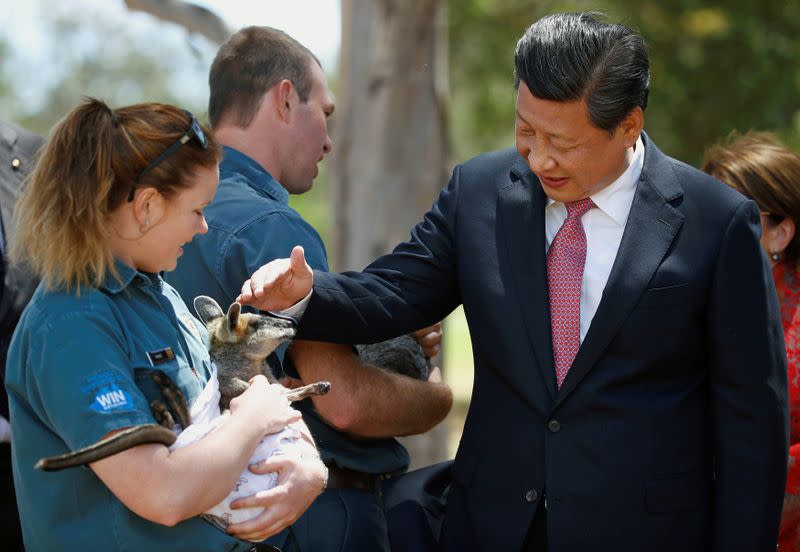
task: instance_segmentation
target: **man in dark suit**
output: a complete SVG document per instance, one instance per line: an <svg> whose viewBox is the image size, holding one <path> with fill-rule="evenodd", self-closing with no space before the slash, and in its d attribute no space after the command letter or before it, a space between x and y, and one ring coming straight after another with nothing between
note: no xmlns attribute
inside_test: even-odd
<svg viewBox="0 0 800 552"><path fill-rule="evenodd" d="M40 137L9 122L0 121L0 280L3 284L0 288L0 361L2 365L0 377L4 375L6 357L10 341L20 315L39 281L23 268L9 266L6 261L6 247L13 232L13 209L20 194L22 181L33 166L33 158L43 142ZM0 540L8 550L23 550L23 545L15 497L11 467L9 415L7 397L2 379L0 379Z"/></svg>
<svg viewBox="0 0 800 552"><path fill-rule="evenodd" d="M312 274L298 248L291 257L260 268L243 288L241 300L269 309L287 308L312 291L299 329L302 338L355 342L383 339L438 320L463 302L471 331L475 363L474 392L452 474L440 544L446 550L654 551L774 550L782 500L788 438L785 358L774 287L759 245L759 213L754 204L717 181L663 154L642 130L649 86L649 64L643 37L625 26L606 24L590 14L556 14L534 23L519 41L515 55L518 94L516 106L516 149L483 155L455 168L449 185L407 241L360 273Z"/></svg>

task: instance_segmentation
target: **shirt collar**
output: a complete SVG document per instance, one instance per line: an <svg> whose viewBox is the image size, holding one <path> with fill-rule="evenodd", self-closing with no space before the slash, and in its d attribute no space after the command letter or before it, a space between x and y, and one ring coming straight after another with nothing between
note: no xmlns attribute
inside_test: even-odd
<svg viewBox="0 0 800 552"><path fill-rule="evenodd" d="M640 136L636 141L633 157L627 169L611 184L598 192L590 196L597 207L605 213L620 226L625 226L635 192L637 183L641 175L644 159L644 145ZM547 201L547 209L557 203L548 196Z"/></svg>
<svg viewBox="0 0 800 552"><path fill-rule="evenodd" d="M150 276L129 266L115 258L114 263L117 273L118 278L114 276L111 272L107 273L103 283L100 288L112 294L116 294L126 289L129 285L134 284L140 287L145 287L153 284L155 280L161 278L157 274Z"/></svg>
<svg viewBox="0 0 800 552"><path fill-rule="evenodd" d="M220 166L221 173L232 173L243 176L247 181L248 185L260 194L265 195L283 204L288 204L289 194L286 189L271 176L269 172L256 161L240 151L227 146L223 146L223 160Z"/></svg>

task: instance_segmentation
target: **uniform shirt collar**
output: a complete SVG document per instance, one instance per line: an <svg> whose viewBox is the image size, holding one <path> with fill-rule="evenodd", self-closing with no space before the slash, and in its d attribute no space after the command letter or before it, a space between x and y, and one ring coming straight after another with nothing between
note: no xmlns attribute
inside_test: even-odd
<svg viewBox="0 0 800 552"><path fill-rule="evenodd" d="M610 217L616 223L621 226L625 226L629 214L638 181L642 173L644 158L644 145L640 136L636 141L633 157L627 169L609 186L590 196L596 206ZM547 197L547 209L557 202Z"/></svg>
<svg viewBox="0 0 800 552"><path fill-rule="evenodd" d="M286 189L271 176L269 172L256 161L240 151L227 146L223 146L223 160L220 166L221 173L229 173L243 176L247 181L250 187L262 195L266 195L274 200L284 204L288 204L289 194Z"/></svg>
<svg viewBox="0 0 800 552"><path fill-rule="evenodd" d="M106 274L103 284L99 287L104 290L112 294L118 294L132 284L140 287L144 287L152 285L160 280L160 276L156 274L149 275L135 269L116 259L115 258L114 265L117 272L118 278L110 273Z"/></svg>

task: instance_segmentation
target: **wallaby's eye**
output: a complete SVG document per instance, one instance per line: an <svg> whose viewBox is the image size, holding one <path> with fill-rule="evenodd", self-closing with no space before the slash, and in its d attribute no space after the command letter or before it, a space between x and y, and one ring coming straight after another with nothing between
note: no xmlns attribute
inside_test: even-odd
<svg viewBox="0 0 800 552"><path fill-rule="evenodd" d="M252 319L248 323L251 328L257 328L260 324L260 320L256 318Z"/></svg>

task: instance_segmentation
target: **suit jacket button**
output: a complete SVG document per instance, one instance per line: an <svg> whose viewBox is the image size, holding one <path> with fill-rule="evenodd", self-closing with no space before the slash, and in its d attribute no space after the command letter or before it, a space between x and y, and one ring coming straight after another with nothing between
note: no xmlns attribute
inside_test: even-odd
<svg viewBox="0 0 800 552"><path fill-rule="evenodd" d="M525 494L525 498L528 503L532 503L536 501L538 498L538 493L535 489L531 489Z"/></svg>
<svg viewBox="0 0 800 552"><path fill-rule="evenodd" d="M550 420L548 423L548 428L550 432L554 433L559 432L561 428L560 423L556 420Z"/></svg>

